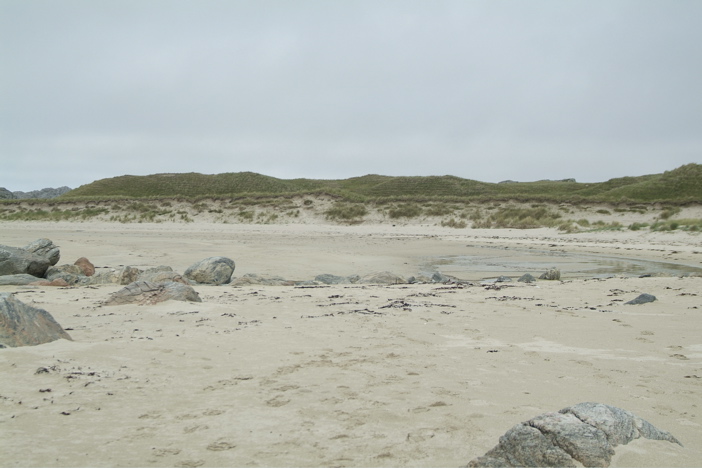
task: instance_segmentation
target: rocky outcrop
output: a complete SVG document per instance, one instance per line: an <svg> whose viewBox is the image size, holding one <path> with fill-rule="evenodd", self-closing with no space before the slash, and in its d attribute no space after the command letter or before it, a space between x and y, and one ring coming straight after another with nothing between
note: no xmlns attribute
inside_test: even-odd
<svg viewBox="0 0 702 468"><path fill-rule="evenodd" d="M204 259L192 265L184 272L184 276L195 283L200 284L220 285L230 282L233 273L235 269L235 262L227 257L216 256Z"/></svg>
<svg viewBox="0 0 702 468"><path fill-rule="evenodd" d="M654 295L650 295L645 293L638 296L634 299L627 302L624 304L631 305L635 305L648 303L656 301L657 299Z"/></svg>
<svg viewBox="0 0 702 468"><path fill-rule="evenodd" d="M11 294L0 294L0 348L10 347L31 346L46 343L60 339L72 339L47 311L30 306L18 300Z"/></svg>
<svg viewBox="0 0 702 468"><path fill-rule="evenodd" d="M674 436L655 427L646 421L625 410L604 404L587 402L565 408L556 413L545 413L513 427L500 438L498 445L482 456L471 461L467 467L506 467L527 466L550 467L574 467L579 466L608 467L614 454L614 448L619 445L624 445L640 437L657 440L663 440L682 445Z"/></svg>
<svg viewBox="0 0 702 468"><path fill-rule="evenodd" d="M54 245L52 241L46 238L42 238L34 241L24 247L24 250L28 251L43 257L47 258L52 266L57 264L60 258L60 250L58 246Z"/></svg>
<svg viewBox="0 0 702 468"><path fill-rule="evenodd" d="M14 194L5 188L4 187L0 187L0 199L15 199L16 197Z"/></svg>
<svg viewBox="0 0 702 468"><path fill-rule="evenodd" d="M37 277L43 277L45 273L51 264L49 258L34 253L21 248L17 248L8 246L0 245L0 275L28 274Z"/></svg>
<svg viewBox="0 0 702 468"><path fill-rule="evenodd" d="M27 274L13 274L11 275L6 275L0 276L0 285L29 285L41 279L35 276Z"/></svg>
<svg viewBox="0 0 702 468"><path fill-rule="evenodd" d="M90 280L86 277L78 266L65 264L64 265L54 266L50 267L46 272L45 277L48 281L52 281L60 279L71 285L88 284Z"/></svg>
<svg viewBox="0 0 702 468"><path fill-rule="evenodd" d="M152 268L146 270L138 276L138 280L158 283L173 282L179 282L185 284L190 284L189 280L173 270L170 266L160 266Z"/></svg>
<svg viewBox="0 0 702 468"><path fill-rule="evenodd" d="M137 268L129 266L124 266L117 268L109 268L98 271L90 278L90 284L112 284L127 285L136 281L143 272L143 271Z"/></svg>
<svg viewBox="0 0 702 468"><path fill-rule="evenodd" d="M233 286L266 285L267 286L292 286L297 284L297 282L291 280L287 280L278 276L264 276L250 273L237 278L232 279L229 284Z"/></svg>
<svg viewBox="0 0 702 468"><path fill-rule="evenodd" d="M113 293L110 297L103 305L112 305L135 304L148 305L171 300L195 302L202 302L198 294L191 286L177 282L158 283L143 281L136 281Z"/></svg>

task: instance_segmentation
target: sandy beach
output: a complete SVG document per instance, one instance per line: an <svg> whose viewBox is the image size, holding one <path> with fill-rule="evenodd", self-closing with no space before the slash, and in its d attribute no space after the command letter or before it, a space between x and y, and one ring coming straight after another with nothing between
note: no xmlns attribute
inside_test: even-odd
<svg viewBox="0 0 702 468"><path fill-rule="evenodd" d="M119 285L79 287L0 286L0 292L14 292L21 301L48 310L73 338L36 346L0 350L0 466L461 466L490 449L511 426L537 415L589 400L624 408L677 437L685 446L641 439L617 448L612 466L702 466L702 251L701 234L683 232L607 231L564 234L552 229L516 230L453 229L426 225L260 225L201 223L146 224L14 222L0 224L0 244L22 246L38 238L48 238L61 248L61 265L85 256L98 268L170 266L180 272L207 256L227 256L236 262L235 278L251 273L303 282L324 273L342 276L387 271L406 277L438 271L471 282L463 284L244 286L194 286L203 303L171 301L154 305L101 305ZM522 272L537 275L550 265L562 271L561 281L516 282ZM625 305L643 292L657 296L657 302L639 305ZM513 282L492 283L499 274L513 277Z"/></svg>

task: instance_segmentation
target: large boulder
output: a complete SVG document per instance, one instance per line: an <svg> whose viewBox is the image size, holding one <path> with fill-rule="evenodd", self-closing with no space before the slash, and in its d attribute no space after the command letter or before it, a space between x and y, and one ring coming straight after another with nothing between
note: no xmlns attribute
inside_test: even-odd
<svg viewBox="0 0 702 468"><path fill-rule="evenodd" d="M141 304L154 304L170 300L197 302L202 302L198 294L191 286L178 282L157 283L144 281L136 281L117 291L111 295L104 305Z"/></svg>
<svg viewBox="0 0 702 468"><path fill-rule="evenodd" d="M500 438L498 445L482 456L471 461L467 467L513 467L517 466L566 467L587 466L608 467L614 454L614 448L620 444L624 445L640 437L656 440L663 440L682 445L673 435L656 427L626 410L603 404L586 402L565 408L556 413L545 413L513 427Z"/></svg>
<svg viewBox="0 0 702 468"><path fill-rule="evenodd" d="M48 259L51 265L56 265L60 258L60 250L58 246L54 245L52 241L46 238L42 238L34 241L23 248L23 249Z"/></svg>
<svg viewBox="0 0 702 468"><path fill-rule="evenodd" d="M202 284L221 285L229 282L235 269L235 262L227 257L216 256L204 259L192 265L184 272L184 276L195 283Z"/></svg>
<svg viewBox="0 0 702 468"><path fill-rule="evenodd" d="M0 293L0 348L10 347L31 346L46 343L60 339L72 339L47 311L30 306L16 299L13 294Z"/></svg>
<svg viewBox="0 0 702 468"><path fill-rule="evenodd" d="M49 258L26 250L21 248L17 248L3 245L0 245L0 275L28 274L38 277L43 277L46 271L51 265Z"/></svg>

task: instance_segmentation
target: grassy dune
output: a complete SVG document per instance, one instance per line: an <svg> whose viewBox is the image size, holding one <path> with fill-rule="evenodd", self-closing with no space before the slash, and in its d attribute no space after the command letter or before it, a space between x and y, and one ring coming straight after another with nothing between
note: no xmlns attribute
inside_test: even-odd
<svg viewBox="0 0 702 468"><path fill-rule="evenodd" d="M94 220L125 223L154 222L287 223L327 222L345 224L371 223L432 224L455 228L517 228L555 227L565 231L608 229L701 231L702 227L699 211L702 207L702 165L690 164L662 174L613 179L606 182L589 184L570 181L511 182L495 184L448 176L412 177L395 177L372 175L341 180L280 179L249 172L206 175L196 173L141 176L124 176L95 181L51 200L0 200L0 221L83 221Z"/></svg>

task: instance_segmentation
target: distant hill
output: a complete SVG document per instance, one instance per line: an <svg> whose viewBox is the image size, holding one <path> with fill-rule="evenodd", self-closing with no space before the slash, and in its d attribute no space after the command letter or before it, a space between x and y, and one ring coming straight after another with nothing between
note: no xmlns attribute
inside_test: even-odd
<svg viewBox="0 0 702 468"><path fill-rule="evenodd" d="M72 189L66 186L56 188L46 188L39 190L29 191L31 192L16 191L12 192L12 193L16 199L50 199L58 197L72 190Z"/></svg>
<svg viewBox="0 0 702 468"><path fill-rule="evenodd" d="M373 175L337 180L295 179L285 180L250 172L207 175L195 173L159 174L144 176L123 176L99 180L62 194L61 199L149 198L171 198L238 197L256 195L274 196L323 193L350 200L446 199L547 201L564 202L592 201L597 202L670 202L679 203L702 202L702 164L688 164L661 174L619 178L600 183L579 183L571 179L555 181L488 183L451 176L432 176L400 177Z"/></svg>

